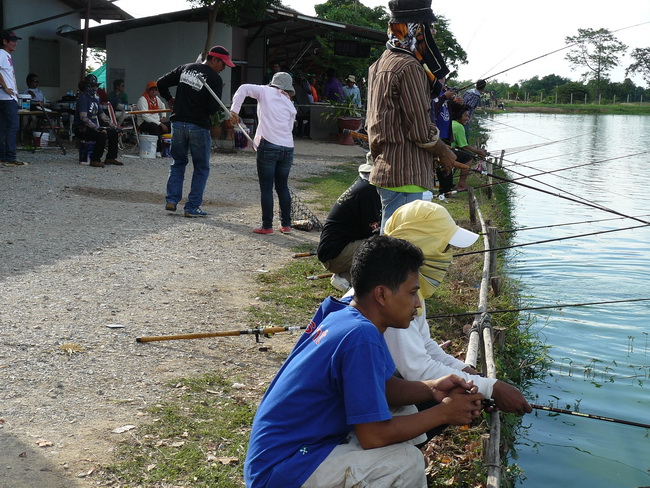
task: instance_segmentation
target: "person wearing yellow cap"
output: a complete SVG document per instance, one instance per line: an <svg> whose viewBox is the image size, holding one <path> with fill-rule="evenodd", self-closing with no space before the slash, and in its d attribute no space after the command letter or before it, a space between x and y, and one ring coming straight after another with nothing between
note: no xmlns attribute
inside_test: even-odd
<svg viewBox="0 0 650 488"><path fill-rule="evenodd" d="M405 379L412 380L434 379L453 373L473 382L484 396L495 400L497 408L505 412L513 412L519 414L530 413L532 409L518 389L502 381L482 377L469 365L444 352L431 337L429 325L426 320L425 299L431 297L445 276L452 261L453 248L465 248L471 246L478 239L478 235L457 225L446 209L441 205L431 202L419 200L407 204L397 209L386 224L385 235L407 240L421 249L424 255L424 263L420 270L420 291L422 307L421 312L411 323L407 329L388 329L384 335L399 374Z"/></svg>

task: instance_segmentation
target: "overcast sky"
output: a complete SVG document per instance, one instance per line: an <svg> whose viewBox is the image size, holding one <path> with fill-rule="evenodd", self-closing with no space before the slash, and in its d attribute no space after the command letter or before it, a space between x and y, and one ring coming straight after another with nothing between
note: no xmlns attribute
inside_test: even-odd
<svg viewBox="0 0 650 488"><path fill-rule="evenodd" d="M579 28L608 29L622 42L631 49L650 47L650 0L625 0L600 4L585 0L547 0L536 6L517 0L495 0L482 2L445 2L434 0L432 5L435 13L445 16L449 21L449 28L468 55L468 64L460 67L459 78L473 80L490 76L561 48L565 47L565 37L577 35ZM512 83L537 75L542 77L551 73L578 81L580 72L571 71L569 64L564 58L568 51L564 50L498 75L492 79ZM189 8L187 0L118 0L115 4L136 17ZM304 14L315 16L313 5L323 3L323 0L282 0L284 4ZM626 55L621 61L621 67L610 73L612 81L621 82L625 79L624 69L633 61ZM383 6L387 8L389 0L361 0L368 7ZM637 85L645 85L641 77L637 76L632 78Z"/></svg>

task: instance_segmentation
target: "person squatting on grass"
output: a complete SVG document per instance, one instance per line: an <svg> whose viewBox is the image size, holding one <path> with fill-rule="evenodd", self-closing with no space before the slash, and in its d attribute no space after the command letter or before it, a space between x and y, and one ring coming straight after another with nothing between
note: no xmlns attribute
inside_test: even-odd
<svg viewBox="0 0 650 488"><path fill-rule="evenodd" d="M408 381L394 376L395 366L383 336L387 328L407 328L421 305L419 294L419 270L423 263L423 254L417 247L403 240L385 236L374 236L367 240L355 254L351 271L355 294L347 303L330 297L324 301L269 387L256 413L244 469L246 485L250 488L281 488L354 486L357 482L367 486L427 487L424 457L411 440L436 427L445 424L464 425L480 414L482 397L472 383L454 375L428 381ZM392 417L390 407L433 401L439 402L431 408L409 415Z"/></svg>

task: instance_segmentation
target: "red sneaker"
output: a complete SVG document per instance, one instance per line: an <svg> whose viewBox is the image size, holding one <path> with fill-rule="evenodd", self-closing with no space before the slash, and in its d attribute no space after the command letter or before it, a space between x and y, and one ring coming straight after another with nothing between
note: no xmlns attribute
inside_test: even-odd
<svg viewBox="0 0 650 488"><path fill-rule="evenodd" d="M292 228L289 226L285 226L287 227L280 226L278 229L281 233L286 234L291 233Z"/></svg>
<svg viewBox="0 0 650 488"><path fill-rule="evenodd" d="M265 228L259 227L261 228L254 228L253 231L254 233L261 234L271 234L273 233L273 229L271 228Z"/></svg>

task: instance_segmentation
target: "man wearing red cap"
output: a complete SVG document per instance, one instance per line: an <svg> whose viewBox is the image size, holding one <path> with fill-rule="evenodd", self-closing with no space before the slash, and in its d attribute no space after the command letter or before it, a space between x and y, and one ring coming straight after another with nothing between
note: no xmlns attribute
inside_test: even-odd
<svg viewBox="0 0 650 488"><path fill-rule="evenodd" d="M219 110L220 106L204 85L208 85L219 98L222 94L223 83L219 74L226 66L235 67L230 57L228 50L221 46L213 46L208 53L204 63L193 63L182 65L161 77L157 82L159 93L169 104L171 109L172 141L171 155L173 159L167 183L166 210L175 211L182 197L185 170L188 163L188 151L191 152L194 170L188 199L184 207L184 217L204 217L208 214L200 208L209 173L211 140L209 130L211 114ZM171 86L177 86L174 98L169 91Z"/></svg>
<svg viewBox="0 0 650 488"><path fill-rule="evenodd" d="M16 160L16 143L19 126L18 113L18 94L16 78L11 55L16 49L17 45L17 41L21 39L12 31L3 30L1 35L2 49L0 49L0 161L7 166L18 166L26 164Z"/></svg>

